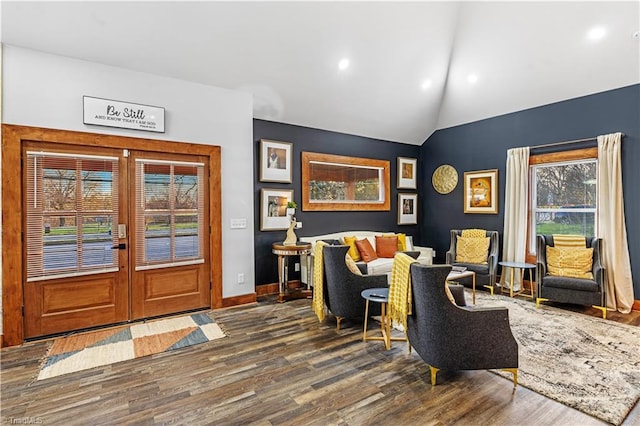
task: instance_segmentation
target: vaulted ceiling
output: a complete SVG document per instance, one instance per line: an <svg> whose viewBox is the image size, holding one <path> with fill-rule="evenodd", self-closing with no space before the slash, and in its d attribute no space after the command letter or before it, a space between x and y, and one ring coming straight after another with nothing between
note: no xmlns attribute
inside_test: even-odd
<svg viewBox="0 0 640 426"><path fill-rule="evenodd" d="M46 2L1 1L2 42L11 45L254 94L254 118L258 118L410 144L421 145L435 130L640 82L640 5L639 1L567 2L434 2L314 2L124 1ZM348 66L341 70L338 63L347 58Z"/></svg>

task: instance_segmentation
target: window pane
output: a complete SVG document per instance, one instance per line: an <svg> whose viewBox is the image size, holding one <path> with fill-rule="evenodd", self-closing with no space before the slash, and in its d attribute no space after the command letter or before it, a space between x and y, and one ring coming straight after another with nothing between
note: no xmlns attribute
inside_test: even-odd
<svg viewBox="0 0 640 426"><path fill-rule="evenodd" d="M537 165L532 168L532 189L534 216L532 225L534 226L529 245L529 252L535 252L535 235L540 234L575 234L589 236L596 235L595 225L596 219L597 162L593 159L586 160Z"/></svg>
<svg viewBox="0 0 640 426"><path fill-rule="evenodd" d="M112 249L114 244L111 229L111 225L107 217L101 216L91 216L83 218L82 235L82 265L88 267L102 266L106 267L115 266L117 251Z"/></svg>
<svg viewBox="0 0 640 426"><path fill-rule="evenodd" d="M536 230L537 234L573 234L589 236L595 235L595 231L594 227L595 221L595 213L555 213L555 218L552 218L553 213L543 212L536 213Z"/></svg>
<svg viewBox="0 0 640 426"><path fill-rule="evenodd" d="M182 215L176 216L176 237L175 254L176 258L195 258L199 257L199 246L198 223L198 216L194 214L195 215Z"/></svg>
<svg viewBox="0 0 640 426"><path fill-rule="evenodd" d="M55 215L47 214L44 219L44 233L56 236L72 235L75 236L77 232L76 221L76 216L71 216Z"/></svg>
<svg viewBox="0 0 640 426"><path fill-rule="evenodd" d="M593 160L589 162L585 162L536 167L536 203L538 207L554 207L558 208L575 206L595 208L596 198L596 164Z"/></svg>
<svg viewBox="0 0 640 426"><path fill-rule="evenodd" d="M136 226L136 267L159 266L177 261L199 260L202 256L204 209L204 197L200 187L203 182L205 169L203 163L175 162L160 160L149 160L137 159L136 164L136 179L137 185L135 206Z"/></svg>
<svg viewBox="0 0 640 426"><path fill-rule="evenodd" d="M27 180L27 280L54 278L61 275L86 273L118 266L118 258L111 249L114 239L110 233L112 223L118 219L118 158L58 153L27 152L26 176Z"/></svg>
<svg viewBox="0 0 640 426"><path fill-rule="evenodd" d="M170 209L170 165L146 164L145 166L144 179L144 192L145 206L147 210L152 209Z"/></svg>
<svg viewBox="0 0 640 426"><path fill-rule="evenodd" d="M147 224L145 234L145 260L148 262L163 261L171 261L171 221L169 215L155 215L148 218L151 219Z"/></svg>
<svg viewBox="0 0 640 426"><path fill-rule="evenodd" d="M44 209L51 212L60 211L71 211L75 210L76 198L76 179L75 170L55 169L44 169L43 174L43 181ZM47 161L48 165L54 165L55 161Z"/></svg>
<svg viewBox="0 0 640 426"><path fill-rule="evenodd" d="M198 205L198 186L197 171L195 167L186 167L176 167L174 173L175 209L187 209L196 210Z"/></svg>
<svg viewBox="0 0 640 426"><path fill-rule="evenodd" d="M112 171L82 171L82 206L84 211L93 211L108 210L112 209L112 186L113 184Z"/></svg>
<svg viewBox="0 0 640 426"><path fill-rule="evenodd" d="M45 234L43 241L44 270L47 271L74 268L78 268L77 243L77 229L75 221L75 216L50 216L51 226L49 227L45 224Z"/></svg>

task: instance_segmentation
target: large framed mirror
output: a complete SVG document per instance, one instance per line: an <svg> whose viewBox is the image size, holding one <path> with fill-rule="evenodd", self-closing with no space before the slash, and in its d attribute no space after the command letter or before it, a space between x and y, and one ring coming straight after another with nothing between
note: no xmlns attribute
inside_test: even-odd
<svg viewBox="0 0 640 426"><path fill-rule="evenodd" d="M390 211L390 161L382 160L306 152L302 152L302 211Z"/></svg>

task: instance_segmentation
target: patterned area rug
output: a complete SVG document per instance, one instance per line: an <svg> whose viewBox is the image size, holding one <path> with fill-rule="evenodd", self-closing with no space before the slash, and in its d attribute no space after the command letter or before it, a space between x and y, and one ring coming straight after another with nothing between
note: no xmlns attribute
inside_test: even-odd
<svg viewBox="0 0 640 426"><path fill-rule="evenodd" d="M101 330L63 337L55 339L45 358L40 370L37 380L45 379L61 375L162 352L198 344L225 337L224 333L216 322L205 313L199 313L194 315L158 320L105 330Z"/></svg>
<svg viewBox="0 0 640 426"><path fill-rule="evenodd" d="M612 424L621 424L640 397L640 328L580 314L549 306L536 307L532 301L498 295L492 296L480 290L476 296L477 306L506 306L509 310L509 318L512 331L519 344L519 384L545 396ZM492 372L511 380L511 374L496 370ZM465 296L471 300L470 292Z"/></svg>

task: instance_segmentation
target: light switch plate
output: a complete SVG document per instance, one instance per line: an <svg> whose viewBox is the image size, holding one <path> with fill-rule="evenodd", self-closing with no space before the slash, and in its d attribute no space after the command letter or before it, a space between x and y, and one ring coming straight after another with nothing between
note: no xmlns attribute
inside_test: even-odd
<svg viewBox="0 0 640 426"><path fill-rule="evenodd" d="M230 225L231 229L243 229L247 227L247 219L245 218L232 218L230 222Z"/></svg>

